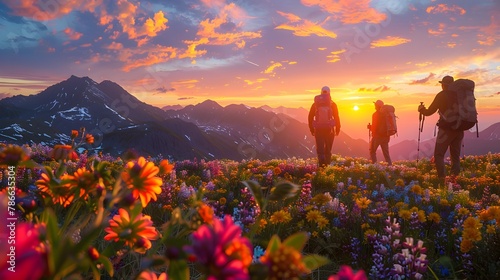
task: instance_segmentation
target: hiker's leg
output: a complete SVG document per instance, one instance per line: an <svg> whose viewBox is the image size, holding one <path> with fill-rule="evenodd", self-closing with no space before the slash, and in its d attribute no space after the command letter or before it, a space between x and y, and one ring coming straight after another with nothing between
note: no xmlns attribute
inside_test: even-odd
<svg viewBox="0 0 500 280"><path fill-rule="evenodd" d="M383 137L381 140L381 144L380 144L385 160L388 164L388 165L392 165L392 163L389 152L389 145L390 137Z"/></svg>
<svg viewBox="0 0 500 280"><path fill-rule="evenodd" d="M320 166L324 165L325 159L325 135L319 130L317 130L316 133L316 148L318 159L318 166Z"/></svg>
<svg viewBox="0 0 500 280"><path fill-rule="evenodd" d="M445 176L445 170L444 157L449 145L451 141L451 138L449 134L449 131L443 129L439 129L436 141L434 153L434 157L436 168L438 175L439 178L444 178Z"/></svg>
<svg viewBox="0 0 500 280"><path fill-rule="evenodd" d="M331 132L327 133L325 143L325 164L328 165L331 163L331 159L333 142L335 137L333 131L329 131Z"/></svg>
<svg viewBox="0 0 500 280"><path fill-rule="evenodd" d="M460 162L461 146L464 135L464 131L453 131L453 136L452 140L450 144L450 148L451 168L451 174L455 175L455 176L459 174L460 172Z"/></svg>
<svg viewBox="0 0 500 280"><path fill-rule="evenodd" d="M377 159L376 152L379 145L376 137L372 137L369 148L370 158L373 164L377 162Z"/></svg>

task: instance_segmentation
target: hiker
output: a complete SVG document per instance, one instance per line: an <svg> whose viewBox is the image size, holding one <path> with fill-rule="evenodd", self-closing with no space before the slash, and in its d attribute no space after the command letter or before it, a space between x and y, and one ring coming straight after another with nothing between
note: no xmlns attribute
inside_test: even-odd
<svg viewBox="0 0 500 280"><path fill-rule="evenodd" d="M321 167L330 164L331 160L331 151L334 139L335 136L339 134L341 125L337 106L331 99L329 86L324 86L321 90L321 94L316 96L309 112L308 119L308 124L312 135L315 136L316 144L316 149L318 160L318 166Z"/></svg>
<svg viewBox="0 0 500 280"><path fill-rule="evenodd" d="M449 147L451 162L451 174L456 177L460 171L460 163L461 145L464 135L464 131L460 129L455 130L443 125L445 123L443 117L449 109L449 104L447 94L449 94L448 86L455 81L452 76L444 76L440 82L442 89L435 97L428 109L422 104L418 106L418 112L426 116L430 116L439 110L440 117L437 124L439 128L436 140L434 154L434 160L440 183L444 184L445 180L445 169L444 158L447 150Z"/></svg>
<svg viewBox="0 0 500 280"><path fill-rule="evenodd" d="M384 114L381 109L384 105L384 101L378 100L374 103L376 111L372 115L372 125L368 124L367 128L371 131L372 138L371 139L369 148L370 156L372 163L377 163L377 157L376 153L379 146L380 146L384 157L390 167L392 163L389 152L389 146L390 136L387 132L386 116Z"/></svg>

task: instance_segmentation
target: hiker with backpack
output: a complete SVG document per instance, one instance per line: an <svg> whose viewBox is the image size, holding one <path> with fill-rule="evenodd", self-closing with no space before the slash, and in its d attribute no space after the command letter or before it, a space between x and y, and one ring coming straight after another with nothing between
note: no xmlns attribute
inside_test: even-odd
<svg viewBox="0 0 500 280"><path fill-rule="evenodd" d="M390 125L391 120L390 111L394 112L394 107L389 105L384 105L384 102L382 100L378 100L374 103L376 111L372 115L372 123L368 124L367 128L371 131L372 138L371 139L369 148L370 156L372 163L377 163L377 159L376 152L380 145L384 158L388 165L391 167L392 163L389 152L389 143L391 135L395 134L395 130L391 132ZM395 120L394 123L395 126Z"/></svg>
<svg viewBox="0 0 500 280"><path fill-rule="evenodd" d="M334 139L335 136L339 134L341 125L337 105L331 99L329 86L324 86L321 91L320 95L315 96L314 101L310 109L308 117L308 124L312 135L315 136L316 144L316 149L318 160L318 166L322 167L331 163L331 151Z"/></svg>
<svg viewBox="0 0 500 280"><path fill-rule="evenodd" d="M460 173L460 164L461 144L464 137L464 131L469 129L477 123L477 112L475 106L475 99L473 94L474 88L474 82L466 79L459 79L455 81L452 76L444 76L440 82L442 89L435 97L428 109L422 104L418 106L418 112L425 116L429 116L438 111L440 116L437 125L439 128L436 140L434 154L434 161L440 182L444 185L446 176L444 158L449 147L451 162L451 174L453 178Z"/></svg>

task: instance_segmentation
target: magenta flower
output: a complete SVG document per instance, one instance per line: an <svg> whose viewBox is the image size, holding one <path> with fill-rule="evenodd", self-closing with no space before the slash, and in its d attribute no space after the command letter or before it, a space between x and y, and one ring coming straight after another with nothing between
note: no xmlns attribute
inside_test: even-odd
<svg viewBox="0 0 500 280"><path fill-rule="evenodd" d="M365 274L364 270L360 270L356 272L353 271L351 267L346 265L342 265L337 275L332 275L327 279L330 280L366 280L368 279Z"/></svg>
<svg viewBox="0 0 500 280"><path fill-rule="evenodd" d="M2 249L2 254L0 258L1 262L0 269L0 279L17 279L36 280L41 278L47 273L48 269L46 250L44 244L40 242L40 231L45 229L43 225L39 225L35 226L29 223L20 223L15 226L15 240L15 244L11 243L7 244L8 240L4 245L0 242Z"/></svg>
<svg viewBox="0 0 500 280"><path fill-rule="evenodd" d="M246 237L241 236L242 231L240 227L234 224L231 216L226 216L223 222L215 218L212 225L202 225L192 235L192 245L186 249L192 255L203 271L207 276L207 280L211 280L215 279L219 280L226 279L242 280L249 279L248 268L252 261L252 253L253 251L251 243Z"/></svg>

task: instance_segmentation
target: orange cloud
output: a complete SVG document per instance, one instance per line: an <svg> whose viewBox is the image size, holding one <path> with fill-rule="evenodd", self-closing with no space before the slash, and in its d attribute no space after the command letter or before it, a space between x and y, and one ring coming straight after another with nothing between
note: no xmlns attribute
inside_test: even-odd
<svg viewBox="0 0 500 280"><path fill-rule="evenodd" d="M387 37L374 41L371 44L371 48L384 47L390 47L399 45L411 42L411 39L401 38L402 37L387 36Z"/></svg>
<svg viewBox="0 0 500 280"><path fill-rule="evenodd" d="M464 15L466 12L466 10L456 5L439 4L435 6L431 6L427 7L426 12L430 14L447 13L455 13L460 15Z"/></svg>
<svg viewBox="0 0 500 280"><path fill-rule="evenodd" d="M94 12L96 8L102 6L103 0L90 0L86 1L74 0L56 1L34 0L5 0L2 2L9 7L15 15L31 18L36 20L45 21L59 18L69 13L74 10L87 11Z"/></svg>
<svg viewBox="0 0 500 280"><path fill-rule="evenodd" d="M360 88L359 87L358 92L363 93L376 93L389 91L391 88L385 85L380 86L375 88Z"/></svg>
<svg viewBox="0 0 500 280"><path fill-rule="evenodd" d="M172 87L177 89L182 88L186 88L191 89L189 88L194 88L199 81L195 79L190 79L192 80L183 80L171 82L171 85Z"/></svg>
<svg viewBox="0 0 500 280"><path fill-rule="evenodd" d="M350 24L354 24L362 22L379 23L385 20L387 16L385 14L378 11L370 6L372 0L301 0L301 3L306 6L319 6L324 10L334 15L339 18L342 23Z"/></svg>
<svg viewBox="0 0 500 280"><path fill-rule="evenodd" d="M80 39L83 34L75 31L68 27L62 31L67 35L70 40L76 40Z"/></svg>
<svg viewBox="0 0 500 280"><path fill-rule="evenodd" d="M115 42L113 42L109 45L104 47L107 49L112 50L119 50L123 49L123 44Z"/></svg>
<svg viewBox="0 0 500 280"><path fill-rule="evenodd" d="M263 71L264 74L270 74L270 76L274 77L276 75L275 70L275 69L279 68L283 68L283 65L279 62L270 62L272 63L268 68Z"/></svg>
<svg viewBox="0 0 500 280"><path fill-rule="evenodd" d="M294 35L302 37L306 37L314 35L321 37L325 37L336 38L337 34L331 31L325 29L319 25L312 22L308 20L303 19L293 14L277 11L280 15L288 19L289 21L288 23L284 23L274 28L280 30L286 30L293 31Z"/></svg>
<svg viewBox="0 0 500 280"><path fill-rule="evenodd" d="M118 54L118 59L126 64L122 68L123 71L128 72L131 70L141 67L149 66L168 61L173 58L177 57L177 49L172 47L165 47L157 45L150 48L132 49L125 49L121 50Z"/></svg>
<svg viewBox="0 0 500 280"><path fill-rule="evenodd" d="M220 32L223 26L227 28L231 22L229 21L229 17L238 14L234 11L240 11L234 3L225 6L220 12L219 16L213 19L205 19L200 23L197 35L201 37L204 44L211 45L228 45L235 44L239 48L243 48L246 44L245 40L249 39L260 38L261 36L260 32L238 31L236 30L241 26L236 25L232 28L233 32Z"/></svg>
<svg viewBox="0 0 500 280"><path fill-rule="evenodd" d="M244 82L248 85L260 84L261 83L268 80L267 78L260 78L253 81L251 80L244 80Z"/></svg>
<svg viewBox="0 0 500 280"><path fill-rule="evenodd" d="M334 63L340 61L340 54L344 53L347 51L344 49L337 51L332 51L327 57L327 62L330 63Z"/></svg>

